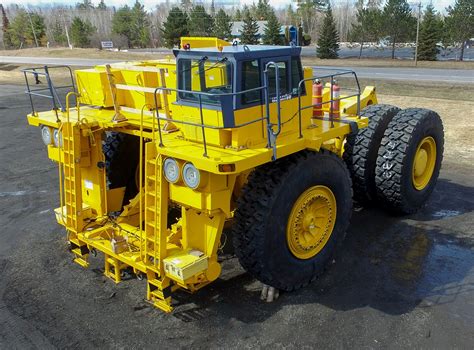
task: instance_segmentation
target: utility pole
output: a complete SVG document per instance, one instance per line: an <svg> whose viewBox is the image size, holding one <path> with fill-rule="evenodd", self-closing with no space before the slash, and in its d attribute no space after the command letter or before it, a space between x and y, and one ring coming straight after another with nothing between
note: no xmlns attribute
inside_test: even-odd
<svg viewBox="0 0 474 350"><path fill-rule="evenodd" d="M416 39L415 54L415 66L417 66L417 62L418 58L417 56L418 52L419 36L420 21L421 13L421 8L422 6L420 1L417 6L418 6L417 23Z"/></svg>
<svg viewBox="0 0 474 350"><path fill-rule="evenodd" d="M34 27L31 17L30 12L28 11L26 11L28 15L29 19L29 20L33 34L36 45L36 47L40 47L39 46L37 38Z"/></svg>

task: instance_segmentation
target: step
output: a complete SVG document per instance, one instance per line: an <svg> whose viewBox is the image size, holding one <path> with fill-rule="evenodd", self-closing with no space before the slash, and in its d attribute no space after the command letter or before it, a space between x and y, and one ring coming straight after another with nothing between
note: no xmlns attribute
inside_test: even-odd
<svg viewBox="0 0 474 350"><path fill-rule="evenodd" d="M154 221L149 221L151 222L147 222L146 225L147 226L154 228L155 228L156 224Z"/></svg>
<svg viewBox="0 0 474 350"><path fill-rule="evenodd" d="M145 210L151 211L151 212L159 214L160 212L159 208L158 210L153 206L149 206L145 208L147 209Z"/></svg>
<svg viewBox="0 0 474 350"><path fill-rule="evenodd" d="M156 176L147 176L146 178L148 179L146 180L155 181L159 183L159 181Z"/></svg>

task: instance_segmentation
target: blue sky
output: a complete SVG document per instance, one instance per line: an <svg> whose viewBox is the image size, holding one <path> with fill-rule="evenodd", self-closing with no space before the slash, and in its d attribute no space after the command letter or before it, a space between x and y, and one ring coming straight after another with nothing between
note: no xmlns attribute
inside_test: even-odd
<svg viewBox="0 0 474 350"><path fill-rule="evenodd" d="M16 4L25 6L29 5L36 5L41 4L50 5L53 3L73 5L75 4L80 0L6 0L2 0L2 4ZM448 6L454 4L455 0L421 0L422 5L426 5L432 2L437 10L442 11ZM136 0L105 0L107 5L120 6L126 4L132 5ZM278 7L285 6L296 1L286 0L271 0L270 2L273 6ZM147 9L152 9L158 2L164 2L164 0L141 0L140 2L144 3ZM244 4L251 4L254 0L220 0L222 1ZM355 0L331 0L335 3L355 2ZM418 3L420 0L409 0L410 3ZM91 0L95 4L100 3L100 0ZM204 3L210 3L212 0L205 0ZM219 1L219 0L215 0L216 5Z"/></svg>

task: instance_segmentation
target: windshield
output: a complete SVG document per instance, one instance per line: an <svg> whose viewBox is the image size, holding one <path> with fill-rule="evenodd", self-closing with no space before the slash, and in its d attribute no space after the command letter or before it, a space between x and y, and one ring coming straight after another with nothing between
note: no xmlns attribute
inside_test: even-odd
<svg viewBox="0 0 474 350"><path fill-rule="evenodd" d="M181 90L204 92L217 94L228 93L232 93L232 74L233 64L226 58L210 58L204 56L199 59L180 59L178 64L179 88ZM199 102L198 94L190 92L179 92L179 98L186 101ZM211 96L201 95L202 103L219 104L219 96Z"/></svg>

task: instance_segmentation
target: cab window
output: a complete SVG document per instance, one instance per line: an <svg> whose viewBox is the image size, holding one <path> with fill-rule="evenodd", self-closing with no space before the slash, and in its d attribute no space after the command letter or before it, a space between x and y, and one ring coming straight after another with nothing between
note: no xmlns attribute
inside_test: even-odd
<svg viewBox="0 0 474 350"><path fill-rule="evenodd" d="M260 69L258 60L254 60L250 61L242 61L242 91L248 90L260 87L261 85ZM246 105L261 101L261 90L256 90L244 93L243 92L241 99L243 105Z"/></svg>
<svg viewBox="0 0 474 350"><path fill-rule="evenodd" d="M226 58L218 60L208 59L206 56L206 59L180 59L178 65L178 71L180 72L178 80L178 88L181 90L187 90L187 92L179 92L179 99L198 103L200 95L192 92L202 92L219 94L232 92L232 73L233 65ZM202 103L219 104L219 96L211 96L201 95Z"/></svg>
<svg viewBox="0 0 474 350"><path fill-rule="evenodd" d="M300 59L297 57L292 57L291 62L291 73L292 87L291 91L293 96L297 96L298 94L298 86L300 81L304 79L303 72ZM301 95L305 95L305 87L303 83L300 88L302 88Z"/></svg>
<svg viewBox="0 0 474 350"><path fill-rule="evenodd" d="M290 90L288 75L289 72L288 61L279 61L275 63L278 68L279 76L280 92L280 96L288 94ZM276 70L273 65L268 68L268 84L269 94L270 98L276 97Z"/></svg>

